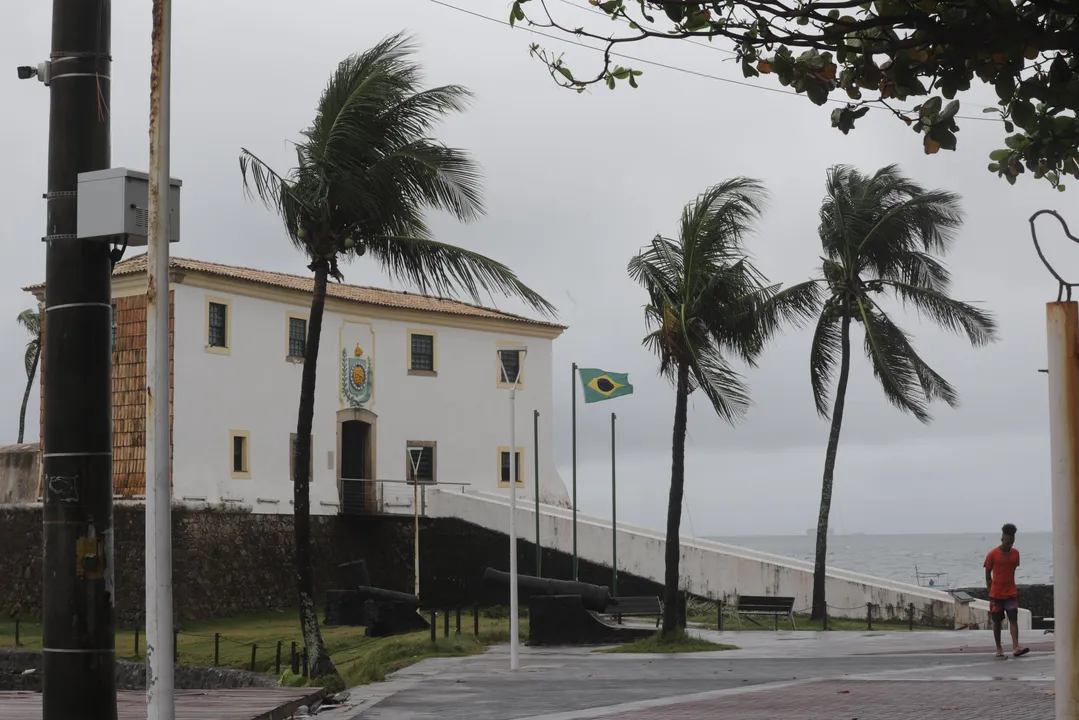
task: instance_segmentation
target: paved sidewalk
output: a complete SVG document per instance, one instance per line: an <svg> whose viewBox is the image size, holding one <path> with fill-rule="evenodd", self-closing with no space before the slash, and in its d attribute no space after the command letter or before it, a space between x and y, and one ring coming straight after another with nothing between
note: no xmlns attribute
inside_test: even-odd
<svg viewBox="0 0 1079 720"><path fill-rule="evenodd" d="M836 633L747 633L734 639L727 632L722 639L742 645L742 650L674 655L595 654L591 648L522 649L520 671L509 672L508 647L497 647L480 656L425 661L396 674L386 682L353 690L354 707L326 713L326 720L582 720L601 718L644 720L668 718L754 720L910 720L926 718L990 720L994 718L1052 720L1053 654L1034 650L1027 658L997 661L991 656L992 636L978 632L904 633Z"/></svg>

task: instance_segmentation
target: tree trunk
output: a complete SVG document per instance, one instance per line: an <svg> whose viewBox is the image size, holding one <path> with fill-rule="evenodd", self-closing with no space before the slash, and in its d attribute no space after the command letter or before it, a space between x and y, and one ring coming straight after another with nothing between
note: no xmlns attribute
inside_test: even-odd
<svg viewBox="0 0 1079 720"><path fill-rule="evenodd" d="M319 259L315 264L314 288L309 320L301 388L293 463L295 548L297 583L301 628L310 663L310 676L314 678L337 674L336 668L326 651L320 631L314 599L310 546L309 482L311 471L311 440L316 388L316 374L329 267L327 261Z"/></svg>
<svg viewBox="0 0 1079 720"><path fill-rule="evenodd" d="M850 314L845 313L842 321L841 332L841 362L823 475L821 500L817 528L813 586L812 619L817 620L823 619L827 613L826 592L826 565L829 516L832 496L834 471L843 417L850 365Z"/></svg>
<svg viewBox="0 0 1079 720"><path fill-rule="evenodd" d="M672 472L669 496L665 552L665 579L662 633L665 637L678 629L678 601L680 545L680 527L684 490L684 460L687 423L687 411L689 387L688 366L683 362L678 364L676 395L676 403L672 444Z"/></svg>
<svg viewBox="0 0 1079 720"><path fill-rule="evenodd" d="M19 419L18 437L17 444L22 444L24 439L25 423L25 419L28 402L33 386L40 356L41 347L39 338L38 344L34 352L33 359L22 402Z"/></svg>

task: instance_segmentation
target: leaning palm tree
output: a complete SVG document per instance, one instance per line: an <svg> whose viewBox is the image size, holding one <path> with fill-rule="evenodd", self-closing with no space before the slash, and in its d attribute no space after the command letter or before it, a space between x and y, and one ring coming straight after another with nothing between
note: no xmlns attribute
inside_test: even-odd
<svg viewBox="0 0 1079 720"><path fill-rule="evenodd" d="M940 259L950 250L962 221L959 195L939 190L928 190L902 175L894 164L866 176L845 165L829 169L826 196L821 207L819 233L823 251L819 278L791 287L782 293L813 302L819 313L810 351L811 384L818 415L828 418L830 386L838 364L839 371L831 413L831 428L826 452L816 538L812 618L824 618L827 609L825 590L828 525L834 474L851 359L851 324L861 324L864 332L864 352L885 395L893 405L924 423L932 421L927 406L938 399L954 408L958 403L957 391L919 356L907 334L878 303L888 295L944 329L964 335L975 348L996 340L996 326L991 314L949 297L950 274Z"/></svg>
<svg viewBox="0 0 1079 720"><path fill-rule="evenodd" d="M408 58L414 47L408 37L397 34L341 62L322 93L312 125L304 131L296 146L297 166L280 175L247 149L241 151L240 164L245 188L282 217L290 242L308 257L314 281L294 452L295 555L301 624L314 678L337 673L322 641L315 610L309 546L309 464L317 364L328 279L342 280L337 261L369 255L393 278L414 284L423 292L450 294L461 292L478 302L482 291L516 296L543 313L553 313L552 305L522 283L509 268L487 257L434 240L422 213L427 208L445 210L464 222L482 215L482 173L466 152L444 146L428 135L442 117L465 108L471 93L457 85L420 89L423 80L420 67Z"/></svg>
<svg viewBox="0 0 1079 720"><path fill-rule="evenodd" d="M777 286L770 286L748 257L742 243L761 214L766 191L755 179L734 178L709 189L683 209L677 240L658 236L628 264L629 275L647 289L650 301L645 307L645 322L650 331L642 343L659 356L659 370L675 387L676 397L672 447L672 469L666 529L663 634L667 635L677 629L677 596L679 581L679 542L684 486L684 464L688 395L700 388L720 417L732 424L743 417L750 404L748 388L740 374L727 362L727 353L752 366L770 336L783 320L807 319L813 308L800 294L776 295Z"/></svg>
<svg viewBox="0 0 1079 720"><path fill-rule="evenodd" d="M21 406L19 418L18 438L17 442L21 444L24 438L26 410L36 374L41 352L41 336L42 332L41 319L41 314L39 310L28 309L21 312L17 317L17 322L30 334L30 339L27 343L24 355L24 364L27 377L27 382Z"/></svg>

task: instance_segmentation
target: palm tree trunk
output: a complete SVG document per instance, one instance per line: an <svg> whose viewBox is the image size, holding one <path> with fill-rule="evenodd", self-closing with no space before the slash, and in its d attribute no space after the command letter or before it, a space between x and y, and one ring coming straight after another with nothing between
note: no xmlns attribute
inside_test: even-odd
<svg viewBox="0 0 1079 720"><path fill-rule="evenodd" d="M310 545L310 528L309 485L311 458L311 440L316 388L316 374L329 267L327 261L319 259L315 264L314 288L309 320L301 387L293 465L294 501L295 556L300 617L302 632L310 663L310 675L314 678L337 674L336 668L325 649L319 626L314 600Z"/></svg>
<svg viewBox="0 0 1079 720"><path fill-rule="evenodd" d="M665 552L665 579L662 635L667 636L678 628L678 601L680 545L680 527L684 490L684 460L687 425L687 410L689 389L688 368L686 363L682 362L678 364L675 414L672 444L672 472L669 496Z"/></svg>
<svg viewBox="0 0 1079 720"><path fill-rule="evenodd" d="M826 592L826 568L828 527L833 485L834 470L836 461L845 404L845 395L848 383L850 364L850 316L845 311L841 328L841 361L824 468L821 499L817 529L813 586L812 619L817 620L823 619L827 613Z"/></svg>
<svg viewBox="0 0 1079 720"><path fill-rule="evenodd" d="M25 423L25 419L28 402L33 386L40 356L40 340L34 352L33 359L22 401L19 419L18 437L17 444L22 444L24 439Z"/></svg>

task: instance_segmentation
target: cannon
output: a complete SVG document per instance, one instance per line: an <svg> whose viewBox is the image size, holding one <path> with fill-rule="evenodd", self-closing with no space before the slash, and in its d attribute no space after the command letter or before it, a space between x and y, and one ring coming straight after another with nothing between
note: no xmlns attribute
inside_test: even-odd
<svg viewBox="0 0 1079 720"><path fill-rule="evenodd" d="M587 609L596 612L603 612L618 602L612 597L608 588L579 582L543 578L527 575L518 575L518 592L521 602L527 602L530 598L540 596L577 596L581 598L581 604ZM509 587L510 583L510 574L487 567L484 574L485 583Z"/></svg>
<svg viewBox="0 0 1079 720"><path fill-rule="evenodd" d="M417 597L411 593L405 593L368 586L359 586L354 588L361 603L371 600L381 602L387 602L404 603L414 608L418 608L419 602Z"/></svg>

